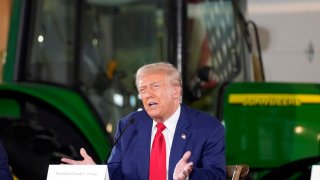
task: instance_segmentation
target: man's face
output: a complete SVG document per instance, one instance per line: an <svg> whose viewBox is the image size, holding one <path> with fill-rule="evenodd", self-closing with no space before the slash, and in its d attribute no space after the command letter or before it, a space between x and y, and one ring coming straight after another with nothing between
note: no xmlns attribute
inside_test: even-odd
<svg viewBox="0 0 320 180"><path fill-rule="evenodd" d="M138 82L138 90L142 100L144 108L149 115L156 121L163 121L169 118L176 110L180 102L180 87L171 85L166 74L162 73L152 73L154 74L149 74L141 77Z"/></svg>

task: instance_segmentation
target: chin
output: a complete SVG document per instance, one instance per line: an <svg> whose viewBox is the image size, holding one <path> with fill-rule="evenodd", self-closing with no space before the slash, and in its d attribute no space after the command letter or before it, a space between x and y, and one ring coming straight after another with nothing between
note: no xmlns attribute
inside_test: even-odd
<svg viewBox="0 0 320 180"><path fill-rule="evenodd" d="M161 117L157 114L153 113L148 113L148 114L151 118L155 120L160 118Z"/></svg>
<svg viewBox="0 0 320 180"><path fill-rule="evenodd" d="M146 109L146 111L150 117L152 117L154 119L158 119L162 117L160 114L161 114L160 111L159 112L157 108L155 109L153 109L149 108L151 109Z"/></svg>

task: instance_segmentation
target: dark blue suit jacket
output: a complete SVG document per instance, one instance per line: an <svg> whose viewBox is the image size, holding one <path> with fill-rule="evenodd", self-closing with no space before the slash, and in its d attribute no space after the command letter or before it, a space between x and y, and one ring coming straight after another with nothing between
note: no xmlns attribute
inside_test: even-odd
<svg viewBox="0 0 320 180"><path fill-rule="evenodd" d="M193 170L189 177L191 179L202 180L217 179L226 180L225 144L225 131L223 125L215 118L208 114L191 108L182 104L181 107L181 112L174 135L169 161L169 179L172 179L175 166L186 151L190 150L192 154L190 159L194 164ZM146 111L143 110L132 113L119 121L117 132L115 137L119 137L119 134L128 123L130 119L134 118L135 122L128 127L114 148L108 161L108 167L110 178L112 180L118 180L122 179L129 180L148 180L149 170L150 147L151 139L152 119L147 115Z"/></svg>
<svg viewBox="0 0 320 180"><path fill-rule="evenodd" d="M0 144L0 179L3 180L12 180L13 178L12 174L10 172L8 164L8 160L6 152L3 146L2 145L1 141Z"/></svg>

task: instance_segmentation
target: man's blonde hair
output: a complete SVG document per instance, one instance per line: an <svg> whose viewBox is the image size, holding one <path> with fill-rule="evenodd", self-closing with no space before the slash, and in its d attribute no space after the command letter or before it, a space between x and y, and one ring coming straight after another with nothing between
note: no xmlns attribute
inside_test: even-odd
<svg viewBox="0 0 320 180"><path fill-rule="evenodd" d="M179 86L182 90L182 81L180 72L176 69L176 67L169 63L165 62L158 62L156 63L148 64L141 67L137 70L135 77L135 82L137 89L138 87L138 82L142 76L149 74L154 73L162 72L163 73L168 77L171 84L174 85Z"/></svg>

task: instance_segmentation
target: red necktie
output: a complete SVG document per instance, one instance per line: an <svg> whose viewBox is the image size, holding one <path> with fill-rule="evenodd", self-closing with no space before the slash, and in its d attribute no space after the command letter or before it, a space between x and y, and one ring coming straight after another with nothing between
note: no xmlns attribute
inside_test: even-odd
<svg viewBox="0 0 320 180"><path fill-rule="evenodd" d="M164 136L163 137L162 131L166 128L164 124L163 123L159 123L155 126L157 126L157 132L155 136L153 141L150 159L150 165L149 180L166 180L166 148Z"/></svg>

